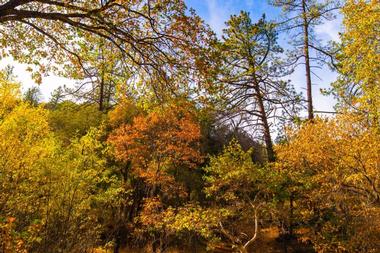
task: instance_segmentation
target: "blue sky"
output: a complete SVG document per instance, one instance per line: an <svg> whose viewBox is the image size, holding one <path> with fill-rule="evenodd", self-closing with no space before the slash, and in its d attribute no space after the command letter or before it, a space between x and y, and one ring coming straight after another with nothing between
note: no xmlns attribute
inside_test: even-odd
<svg viewBox="0 0 380 253"><path fill-rule="evenodd" d="M232 14L237 14L242 10L248 11L254 21L257 20L265 13L268 20L272 20L279 19L281 15L281 10L269 5L267 0L185 0L188 7L196 10L197 12L215 32L219 35L221 34L226 22ZM318 111L333 111L333 107L335 103L334 98L321 95L320 89L329 88L331 83L335 80L336 74L331 72L326 66L324 68L314 71L320 78L313 76L313 90L314 108ZM317 27L315 32L322 41L326 42L331 40L338 41L340 36L338 34L341 29L341 18L338 14L338 19L327 22ZM293 74L290 78L298 91L305 93L304 85L305 81L305 74L301 65ZM287 35L283 35L281 40L288 41ZM287 48L286 44L282 47Z"/></svg>
<svg viewBox="0 0 380 253"><path fill-rule="evenodd" d="M277 8L272 7L267 4L268 0L185 0L188 7L196 10L196 11L216 33L220 35L224 26L225 21L227 21L232 14L238 14L241 9L249 12L253 20L258 20L264 12L269 20L279 18L281 11ZM331 111L335 102L331 97L322 96L319 91L322 88L328 88L331 82L335 80L336 75L327 68L316 71L321 78L320 80L314 77L313 82L314 105L316 110ZM332 40L338 40L341 23L341 19L339 19L324 24L316 28L317 35L325 41ZM43 78L43 82L40 87L45 101L49 98L52 91L58 87L65 84L71 86L74 81L51 75ZM4 59L0 61L0 69L9 64L13 65L19 81L23 84L23 90L36 85L30 78L30 73L25 71L26 66L21 64L16 63L10 59ZM304 92L305 75L303 70L300 67L290 78L298 91Z"/></svg>
<svg viewBox="0 0 380 253"><path fill-rule="evenodd" d="M200 16L213 28L213 30L219 34L221 33L224 26L224 22L227 21L232 14L236 14L243 10L250 12L251 16L253 20L259 19L264 12L268 19L274 19L279 16L280 12L279 8L273 8L272 6L268 5L267 0L185 0L188 7L195 9Z"/></svg>

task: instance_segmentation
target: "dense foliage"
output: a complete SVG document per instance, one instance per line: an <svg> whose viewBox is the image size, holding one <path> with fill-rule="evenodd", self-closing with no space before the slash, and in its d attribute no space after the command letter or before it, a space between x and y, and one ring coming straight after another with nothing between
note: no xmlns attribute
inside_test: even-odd
<svg viewBox="0 0 380 253"><path fill-rule="evenodd" d="M9 0L0 2L1 56L12 55L18 61L31 64L34 78L40 81L41 73L51 72L76 79L77 85L71 88L63 87L54 92L49 102L43 102L37 87L23 91L11 66L0 72L0 253L37 253L122 252L126 249L147 252L241 252L379 252L380 248L380 71L379 35L380 3L376 0L346 0L341 8L337 1L270 1L273 5L282 7L287 19L279 24L264 17L255 22L246 11L231 17L221 38L217 37L192 10L187 12L183 1L85 1ZM322 53L317 62L334 68L339 74L330 91L338 100L335 114L327 118L315 116L311 91L307 93L308 118L302 119L303 98L288 79L298 62L310 64L309 49ZM334 50L318 45L313 29L325 18L333 18L332 12L339 7L342 13L344 29L339 42L334 43ZM278 37L285 26L287 32L301 31L287 55ZM307 89L311 87L310 66L305 69Z"/></svg>

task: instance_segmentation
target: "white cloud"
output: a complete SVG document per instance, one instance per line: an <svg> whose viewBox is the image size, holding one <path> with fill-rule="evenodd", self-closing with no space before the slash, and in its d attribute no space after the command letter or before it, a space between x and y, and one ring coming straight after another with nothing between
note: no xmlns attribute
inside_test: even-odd
<svg viewBox="0 0 380 253"><path fill-rule="evenodd" d="M324 40L329 41L327 40L332 40L336 42L340 40L339 36L339 32L343 31L342 30L342 18L340 14L336 19L329 21L327 21L320 25L315 28L315 31L318 36Z"/></svg>
<svg viewBox="0 0 380 253"><path fill-rule="evenodd" d="M226 0L222 1L214 0L207 0L208 16L206 19L207 22L211 27L218 35L222 35L222 31L225 27L225 21L228 19L232 12L232 8L231 1Z"/></svg>
<svg viewBox="0 0 380 253"><path fill-rule="evenodd" d="M312 73L312 79L313 87L312 85L313 103L314 111L325 111L330 112L334 111L334 107L336 103L336 101L332 96L328 96L321 94L320 89L327 89L331 87L331 83L336 80L337 74L326 67L321 68L323 69L315 69L311 70L319 77L317 77ZM289 78L295 87L298 92L302 92L306 98L306 79L305 74L304 65L299 65L295 71ZM305 110L301 115L306 117L307 113ZM325 116L327 115L321 114Z"/></svg>
<svg viewBox="0 0 380 253"><path fill-rule="evenodd" d="M22 87L22 91L25 92L29 88L37 85L40 89L43 97L43 101L47 102L49 99L51 94L54 90L60 86L66 85L70 87L74 85L74 81L69 79L60 77L53 75L48 76L44 76L42 80L42 84L39 85L35 83L31 77L31 73L27 71L27 65L18 63L11 58L5 58L0 60L0 69L4 69L6 65L10 65L14 67L14 73L16 76L17 81L21 83Z"/></svg>

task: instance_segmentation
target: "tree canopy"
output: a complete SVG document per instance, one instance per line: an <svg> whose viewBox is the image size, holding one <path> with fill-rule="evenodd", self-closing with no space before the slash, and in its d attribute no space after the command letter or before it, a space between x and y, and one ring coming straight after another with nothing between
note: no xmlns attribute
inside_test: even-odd
<svg viewBox="0 0 380 253"><path fill-rule="evenodd" d="M0 253L165 252L353 252L378 253L380 246L380 223L379 38L380 2L375 0L319 1L293 0L270 1L272 8L281 6L284 16L276 20L268 20L264 14L258 18L244 10L229 18L220 37L192 10L188 10L182 0L111 0L107 1L25 0L0 1L1 58L11 56L20 63L27 63L37 82L46 74L57 74L74 80L74 87L60 86L47 102L41 95L39 86L28 87L18 81L19 73L9 66L0 71ZM335 96L337 100L334 113L323 117L312 108L319 102L311 91L313 62L337 71L337 77L325 94ZM313 31L318 27L323 28L325 19L332 20L335 8L340 9L343 20L340 40L321 46L319 34ZM305 64L306 97L292 79L297 64Z"/></svg>

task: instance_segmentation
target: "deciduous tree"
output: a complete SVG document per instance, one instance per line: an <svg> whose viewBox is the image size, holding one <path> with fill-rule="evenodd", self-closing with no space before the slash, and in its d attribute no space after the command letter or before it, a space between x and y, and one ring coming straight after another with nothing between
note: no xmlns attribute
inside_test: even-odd
<svg viewBox="0 0 380 253"><path fill-rule="evenodd" d="M335 92L343 107L356 110L357 112L366 114L373 124L379 125L380 113L380 87L379 80L380 58L378 49L380 46L379 32L380 18L380 3L377 1L353 1L349 0L342 9L344 17L343 23L344 27L344 31L341 36L342 41L341 46L341 52L338 56L340 77L334 84Z"/></svg>
<svg viewBox="0 0 380 253"><path fill-rule="evenodd" d="M64 75L67 67L75 67L80 71L84 64L81 52L80 43L94 44L94 37L108 41L119 51L124 60L133 71L140 74L141 78L148 80L154 76L156 81L160 80L167 84L169 79L185 62L180 59L191 58L199 51L197 41L204 36L205 27L196 15L186 15L186 8L183 0L169 1L129 1L101 0L80 1L20 0L1 0L0 5L0 28L2 48L1 57L10 55L19 62L35 65L37 69L33 67L30 68L36 81L41 82L41 74L51 71Z"/></svg>
<svg viewBox="0 0 380 253"><path fill-rule="evenodd" d="M159 106L147 114L142 114L135 117L131 123L122 125L110 135L109 142L114 146L115 158L125 164L124 181L132 182L133 194L133 204L125 210L133 215L131 222L135 227L135 234L146 235L145 242L150 238L153 242L154 248L162 247L169 242L170 235L166 229L166 224L159 221L165 219L165 210L170 207L177 208L184 204L190 197L192 190L186 176L195 172L196 166L202 162L202 156L200 152L200 144L201 134L199 125L191 103L185 102L180 102Z"/></svg>
<svg viewBox="0 0 380 253"><path fill-rule="evenodd" d="M378 206L380 199L379 189L380 183L379 153L380 141L378 131L359 116L352 114L345 114L334 119L328 120L317 120L314 124L308 123L302 126L300 130L292 133L289 137L289 143L279 146L278 151L279 165L288 172L289 181L293 182L289 186L296 196L295 203L295 215L302 229L302 224L307 225L308 231L304 236L311 239L316 249L322 251L341 252L339 250L363 252L375 252L379 244L379 210Z"/></svg>

